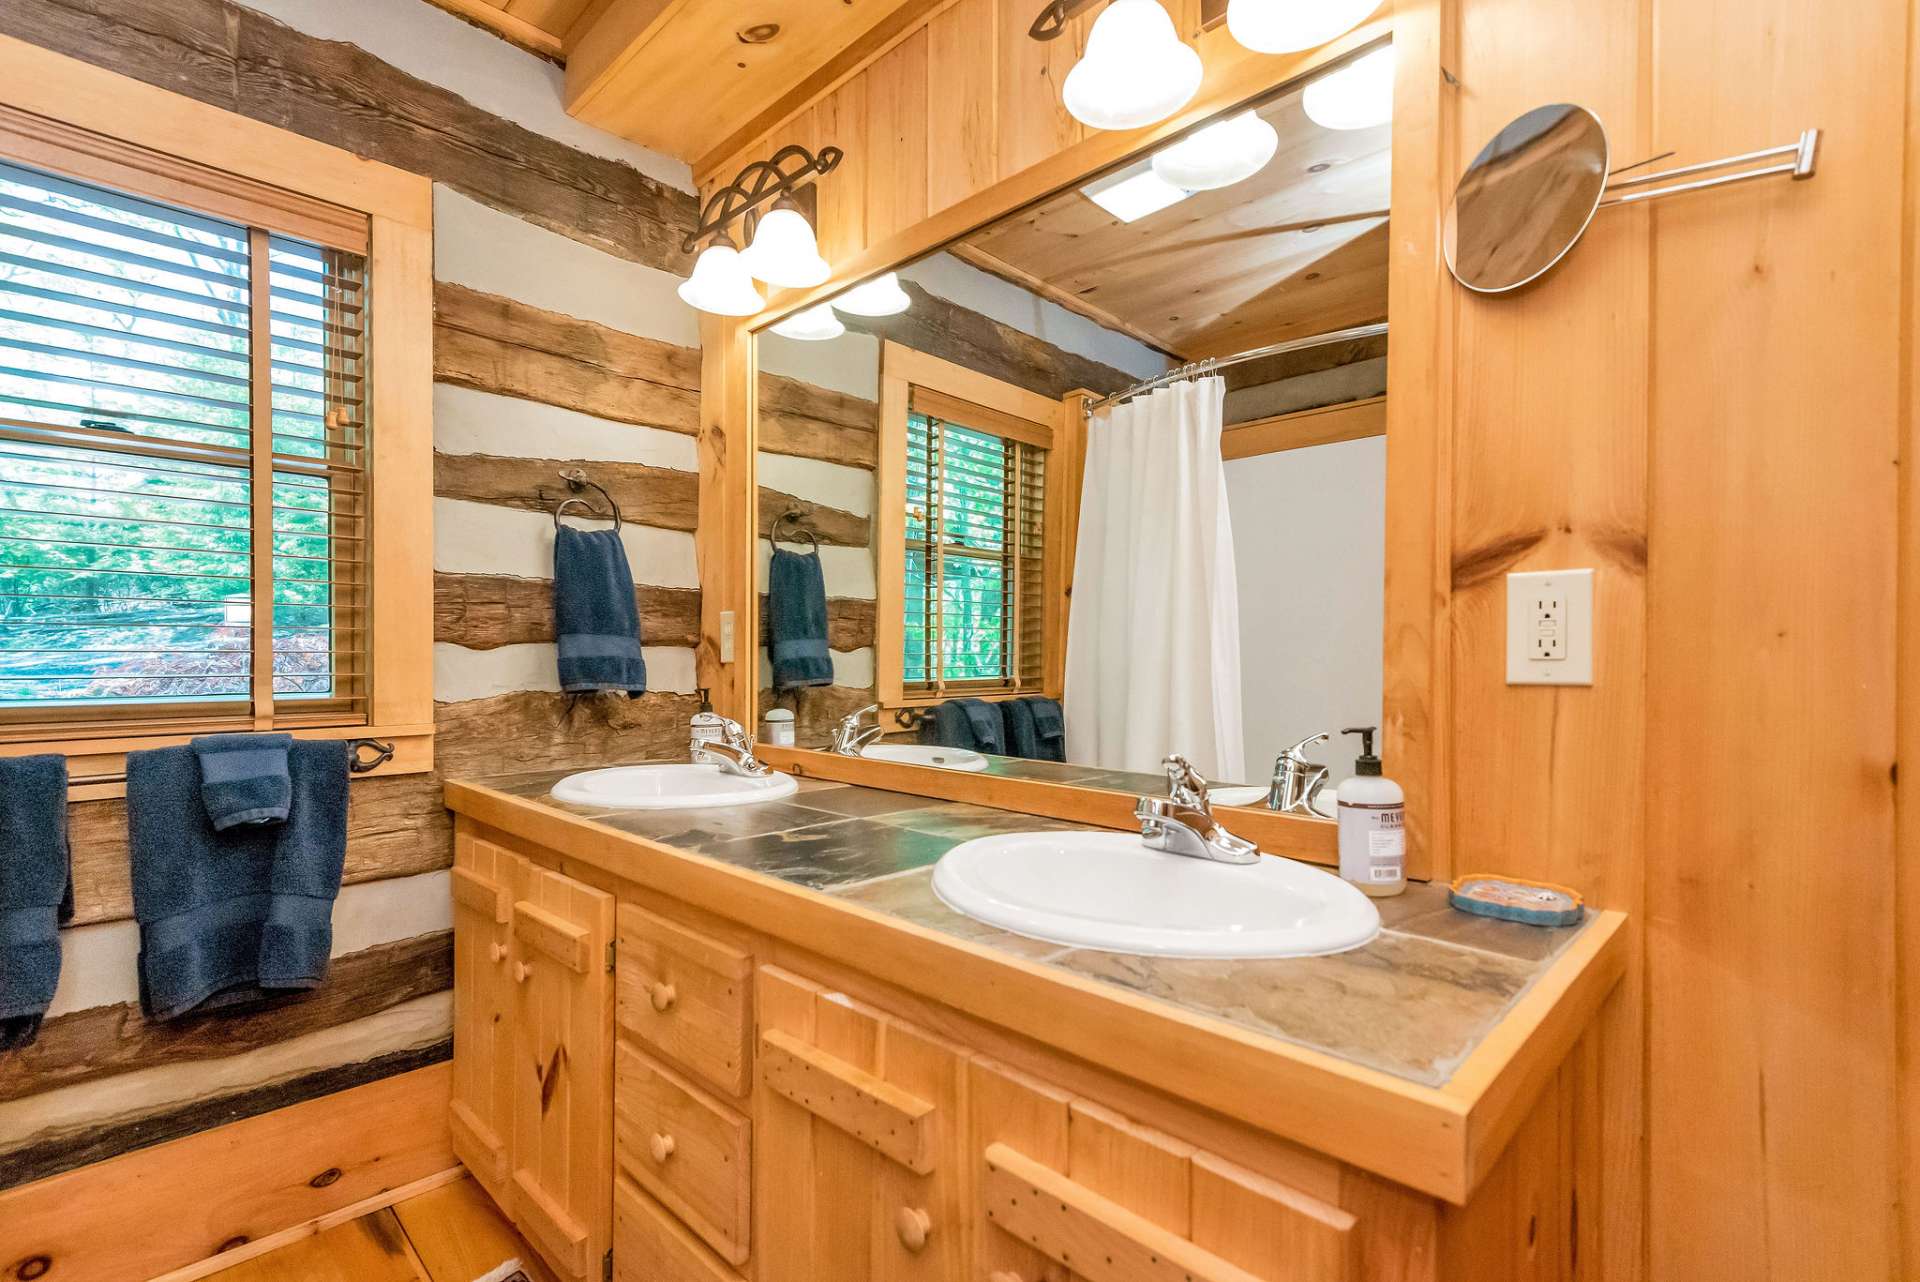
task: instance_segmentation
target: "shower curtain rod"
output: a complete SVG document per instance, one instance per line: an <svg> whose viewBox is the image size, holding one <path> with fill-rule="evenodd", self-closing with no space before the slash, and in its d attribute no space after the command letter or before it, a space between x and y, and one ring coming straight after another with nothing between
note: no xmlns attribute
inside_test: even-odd
<svg viewBox="0 0 1920 1282"><path fill-rule="evenodd" d="M1266 357L1340 342L1387 335L1388 324L1384 322L1354 327L1264 346L1231 355L1194 362L1086 404L1086 412L1089 416L1097 410L1138 394L1219 369Z"/></svg>

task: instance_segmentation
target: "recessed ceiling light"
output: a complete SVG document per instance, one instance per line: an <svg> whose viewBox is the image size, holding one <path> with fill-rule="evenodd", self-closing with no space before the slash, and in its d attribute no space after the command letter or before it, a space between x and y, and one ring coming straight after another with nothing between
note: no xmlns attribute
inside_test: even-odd
<svg viewBox="0 0 1920 1282"><path fill-rule="evenodd" d="M1082 188L1082 194L1122 222L1131 223L1187 199L1192 192L1169 182L1158 173L1149 161L1141 163Z"/></svg>
<svg viewBox="0 0 1920 1282"><path fill-rule="evenodd" d="M740 30L735 34L741 44L763 44L771 41L779 35L782 29L779 23L760 23Z"/></svg>

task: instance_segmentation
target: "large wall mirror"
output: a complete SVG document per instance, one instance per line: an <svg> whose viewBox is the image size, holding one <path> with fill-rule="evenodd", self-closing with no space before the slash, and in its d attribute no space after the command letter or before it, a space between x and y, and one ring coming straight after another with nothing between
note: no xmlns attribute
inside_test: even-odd
<svg viewBox="0 0 1920 1282"><path fill-rule="evenodd" d="M1382 45L1305 85L1288 86L757 333L758 585L764 594L758 706L762 740L965 772L1137 794L1164 789L1163 757L1179 751L1222 788L1220 803L1332 815L1332 786L1351 773L1360 742L1339 732L1382 723L1391 56ZM1279 770L1298 786L1275 791L1276 764L1294 744L1329 733L1295 755L1327 770ZM854 737L845 719L872 705Z"/></svg>

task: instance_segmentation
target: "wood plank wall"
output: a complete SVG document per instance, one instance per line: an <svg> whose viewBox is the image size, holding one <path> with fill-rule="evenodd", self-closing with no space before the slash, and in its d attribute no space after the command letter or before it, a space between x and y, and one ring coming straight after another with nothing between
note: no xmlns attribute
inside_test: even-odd
<svg viewBox="0 0 1920 1282"><path fill-rule="evenodd" d="M435 594L437 774L355 782L344 893L335 909L336 958L324 988L250 1011L151 1025L138 1010L123 801L82 802L71 810L78 914L67 933L62 993L35 1046L0 1059L0 1188L442 1060L448 1053L450 823L440 801L441 776L672 755L684 750L700 609L693 554L700 357L691 313L672 295L693 199L626 164L587 153L477 108L450 90L407 75L365 48L319 39L225 0L55 0L0 7L1 32L436 178ZM551 505L572 465L608 486L624 509L655 693L574 705L556 691L549 592ZM796 389L772 387L769 397L783 406L776 437L798 452L823 449L861 409ZM494 40L446 19L448 76L496 51ZM549 70L528 60L529 86L537 88ZM830 522L830 537L856 538L857 527Z"/></svg>

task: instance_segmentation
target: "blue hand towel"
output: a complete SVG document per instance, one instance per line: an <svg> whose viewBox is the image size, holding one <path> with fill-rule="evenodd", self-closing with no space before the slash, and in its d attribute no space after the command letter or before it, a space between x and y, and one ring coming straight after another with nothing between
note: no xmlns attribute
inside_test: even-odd
<svg viewBox="0 0 1920 1282"><path fill-rule="evenodd" d="M127 805L134 909L141 933L139 964L142 1004L155 1021L243 1002L283 990L317 987L326 975L331 948L331 913L343 870L348 809L348 747L344 741L296 741L288 751L292 797L287 821L277 826L243 826L219 833L199 801L200 777L195 751L187 746L132 753L127 758Z"/></svg>
<svg viewBox="0 0 1920 1282"><path fill-rule="evenodd" d="M1017 758L1035 759L1039 753L1039 742L1036 735L1032 708L1026 699L1006 699L997 704L1002 718L1007 754Z"/></svg>
<svg viewBox="0 0 1920 1282"><path fill-rule="evenodd" d="M967 719L973 734L972 747L979 752L1004 756L1007 749L1002 719L999 711L992 703L976 698L951 701L960 707Z"/></svg>
<svg viewBox="0 0 1920 1282"><path fill-rule="evenodd" d="M73 916L67 821L67 758L54 754L0 759L0 1052L28 1045L34 1040L57 987L61 961L59 923Z"/></svg>
<svg viewBox="0 0 1920 1282"><path fill-rule="evenodd" d="M626 551L617 530L584 531L561 526L555 537L553 597L560 687L565 692L623 691L632 696L646 692L647 683L634 585Z"/></svg>
<svg viewBox="0 0 1920 1282"><path fill-rule="evenodd" d="M1029 697L1022 700L1032 711L1036 738L1038 759L1059 762L1065 762L1065 737L1063 709L1057 700L1044 697Z"/></svg>
<svg viewBox="0 0 1920 1282"><path fill-rule="evenodd" d="M190 743L198 761L201 778L201 798L215 831L223 832L236 826L277 824L286 820L291 802L291 784L288 771L288 751L293 738L286 734L228 734L193 738Z"/></svg>
<svg viewBox="0 0 1920 1282"><path fill-rule="evenodd" d="M950 701L936 706L927 712L920 725L919 742L926 745L960 749L971 749L975 742L971 719L957 701Z"/></svg>
<svg viewBox="0 0 1920 1282"><path fill-rule="evenodd" d="M833 675L828 638L828 617L823 571L818 553L801 554L777 548L772 553L769 571L769 619L770 655L775 690L832 685Z"/></svg>

